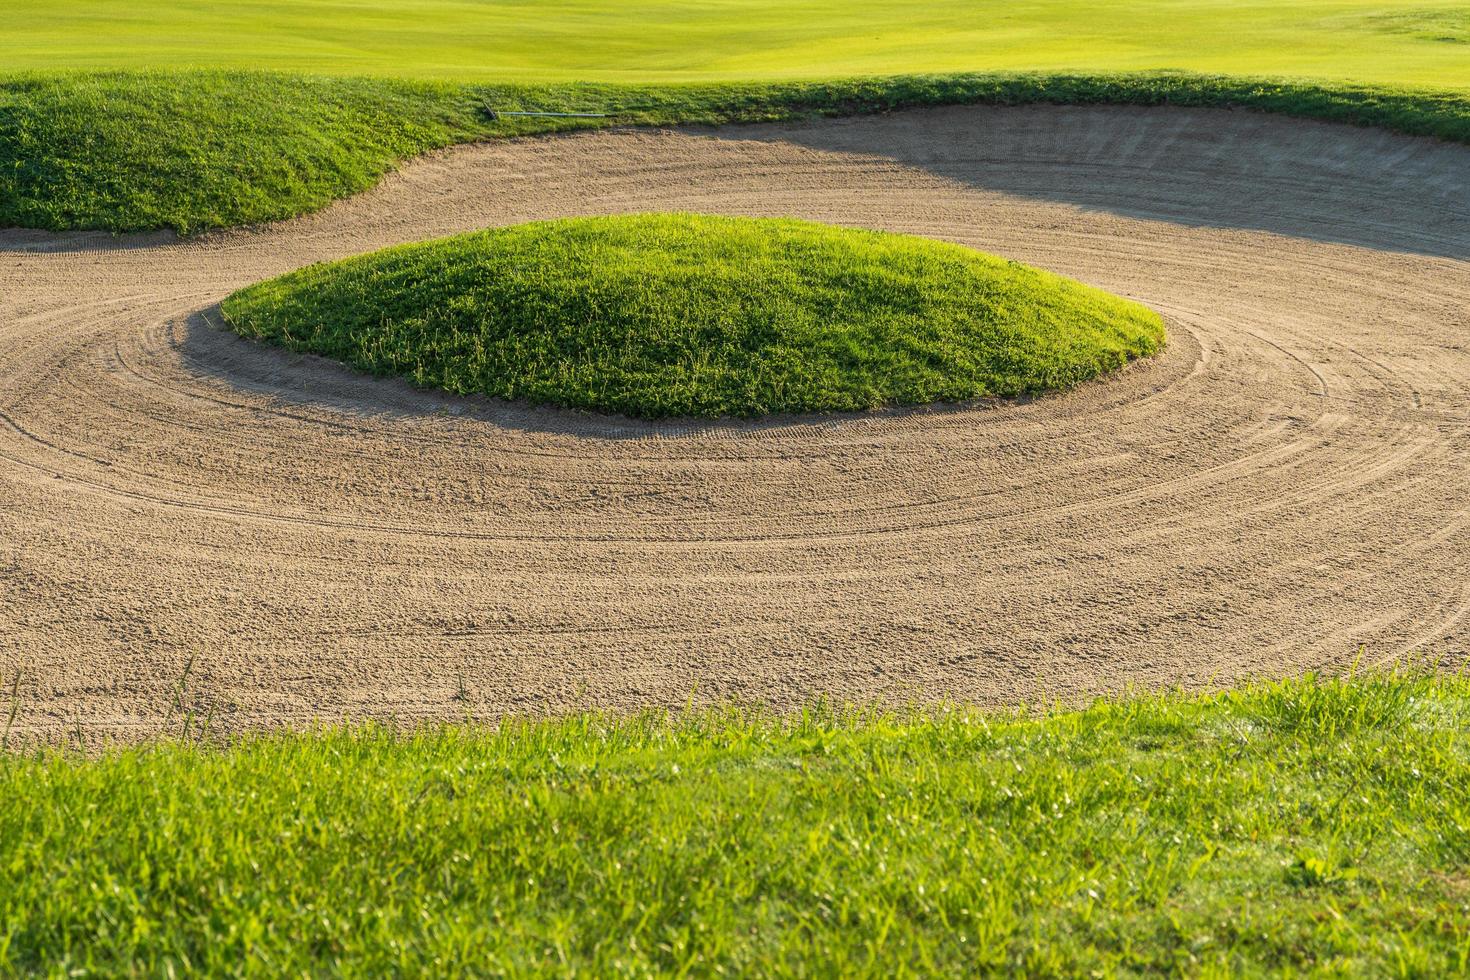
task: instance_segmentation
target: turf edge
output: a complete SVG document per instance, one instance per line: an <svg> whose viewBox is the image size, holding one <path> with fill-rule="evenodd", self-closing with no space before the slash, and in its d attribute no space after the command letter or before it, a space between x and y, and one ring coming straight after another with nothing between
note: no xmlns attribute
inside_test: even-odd
<svg viewBox="0 0 1470 980"><path fill-rule="evenodd" d="M876 113L923 106L1056 104L1220 107L1259 110L1470 143L1470 98L1464 94L1178 73L1071 75L1033 74L938 74L803 82L640 85L602 84L478 85L228 71L114 71L18 75L0 81L0 225L63 230L143 231L170 228L182 233L283 219L321 208L335 199L365 190L401 160L454 143L608 125L722 124ZM486 104L505 110L526 109L607 113L606 119L489 119Z"/></svg>

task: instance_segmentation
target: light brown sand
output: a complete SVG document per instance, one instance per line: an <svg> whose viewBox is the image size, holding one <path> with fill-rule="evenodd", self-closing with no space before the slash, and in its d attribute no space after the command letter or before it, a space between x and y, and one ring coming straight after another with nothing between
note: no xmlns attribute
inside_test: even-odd
<svg viewBox="0 0 1470 980"><path fill-rule="evenodd" d="M743 698L788 705L814 698L1010 702L1146 685L1213 685L1235 678L1423 653L1464 659L1470 639L1470 148L1248 113L1040 108L947 110L783 127L617 132L466 147L413 163L372 192L302 221L189 241L0 233L0 685L23 670L18 737L139 737L162 726L186 658L197 653L188 702L218 704L223 729L364 715L412 719ZM214 304L235 287L309 263L470 228L551 216L670 209L802 217L937 236L1049 268L1151 304L1171 320L1169 352L1104 384L1026 405L763 424L640 424L438 396L254 345L215 328Z"/></svg>

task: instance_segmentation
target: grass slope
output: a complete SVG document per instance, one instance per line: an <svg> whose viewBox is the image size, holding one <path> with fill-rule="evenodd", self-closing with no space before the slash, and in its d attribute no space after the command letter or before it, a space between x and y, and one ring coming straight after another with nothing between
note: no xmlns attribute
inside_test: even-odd
<svg viewBox="0 0 1470 980"><path fill-rule="evenodd" d="M647 417L843 411L1037 393L1086 381L1163 345L1164 323L1153 311L1072 280L947 243L792 220L675 215L639 215L540 222L412 244L298 271L239 291L221 305L226 320L242 335L332 357L373 373L398 375L453 392Z"/></svg>
<svg viewBox="0 0 1470 980"><path fill-rule="evenodd" d="M368 188L398 160L483 133L466 102L443 87L320 78L285 78L262 74L139 74L17 79L0 84L0 226L141 230L170 227L182 232L283 218L321 207L335 199Z"/></svg>
<svg viewBox="0 0 1470 980"><path fill-rule="evenodd" d="M942 0L556 0L235 0L229 3L171 0L10 0L0 36L0 63L13 70L202 66L484 81L695 81L796 78L923 72L1035 70L1064 73L1178 70L1212 74L1289 76L1386 86L1470 89L1470 17L1462 0L1296 0L1264 3L1257 0Z"/></svg>
<svg viewBox="0 0 1470 980"><path fill-rule="evenodd" d="M1139 696L1033 717L952 710L905 717L814 711L786 721L736 712L467 725L398 736L378 727L247 738L223 750L176 742L112 751L89 760L70 754L0 755L0 973L296 975L434 973L836 975L1203 973L1449 976L1470 967L1470 684L1462 677L1383 676L1276 683L1209 697Z"/></svg>
<svg viewBox="0 0 1470 980"><path fill-rule="evenodd" d="M781 83L708 84L691 86L527 85L482 86L372 79L340 79L256 73L170 71L31 76L0 79L0 226L131 231L171 228L185 232L289 218L369 187L396 162L426 150L473 139L607 124L725 123L873 112L924 105L1036 103L1242 106L1470 142L1470 95L1178 75L1135 76L955 75ZM611 112L609 120L487 120L480 108L484 100L502 108Z"/></svg>

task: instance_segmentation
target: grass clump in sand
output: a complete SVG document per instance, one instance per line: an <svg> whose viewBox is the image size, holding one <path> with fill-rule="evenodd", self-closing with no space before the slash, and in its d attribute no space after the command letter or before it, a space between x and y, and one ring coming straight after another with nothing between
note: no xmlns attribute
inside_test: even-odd
<svg viewBox="0 0 1470 980"><path fill-rule="evenodd" d="M747 219L678 214L572 219L535 223L404 246L306 269L240 290L222 304L226 320L241 334L453 392L643 417L737 416L869 409L1033 394L1075 385L1157 351L1165 339L1162 320L1147 308L1054 274L940 241L781 219Z"/></svg>
<svg viewBox="0 0 1470 980"><path fill-rule="evenodd" d="M249 737L222 748L172 741L85 757L61 752L0 755L0 974L449 975L1230 975L1461 976L1470 960L1470 686L1463 677L1375 676L1341 680L1309 678L1204 696L1133 696L1037 715L949 710L906 715L816 709L790 718L735 711L459 725L402 734L375 727Z"/></svg>

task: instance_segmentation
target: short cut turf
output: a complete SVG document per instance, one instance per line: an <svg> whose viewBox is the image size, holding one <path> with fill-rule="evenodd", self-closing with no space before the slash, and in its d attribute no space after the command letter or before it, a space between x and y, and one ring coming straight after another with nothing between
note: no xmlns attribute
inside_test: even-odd
<svg viewBox="0 0 1470 980"><path fill-rule="evenodd" d="M308 268L246 288L223 302L224 317L241 335L334 358L361 369L452 392L639 417L708 417L844 411L1040 394L1090 380L1159 349L1166 335L1160 316L1138 304L1033 267L930 239L779 219L746 219L680 214L568 219L498 229L405 246Z"/></svg>

